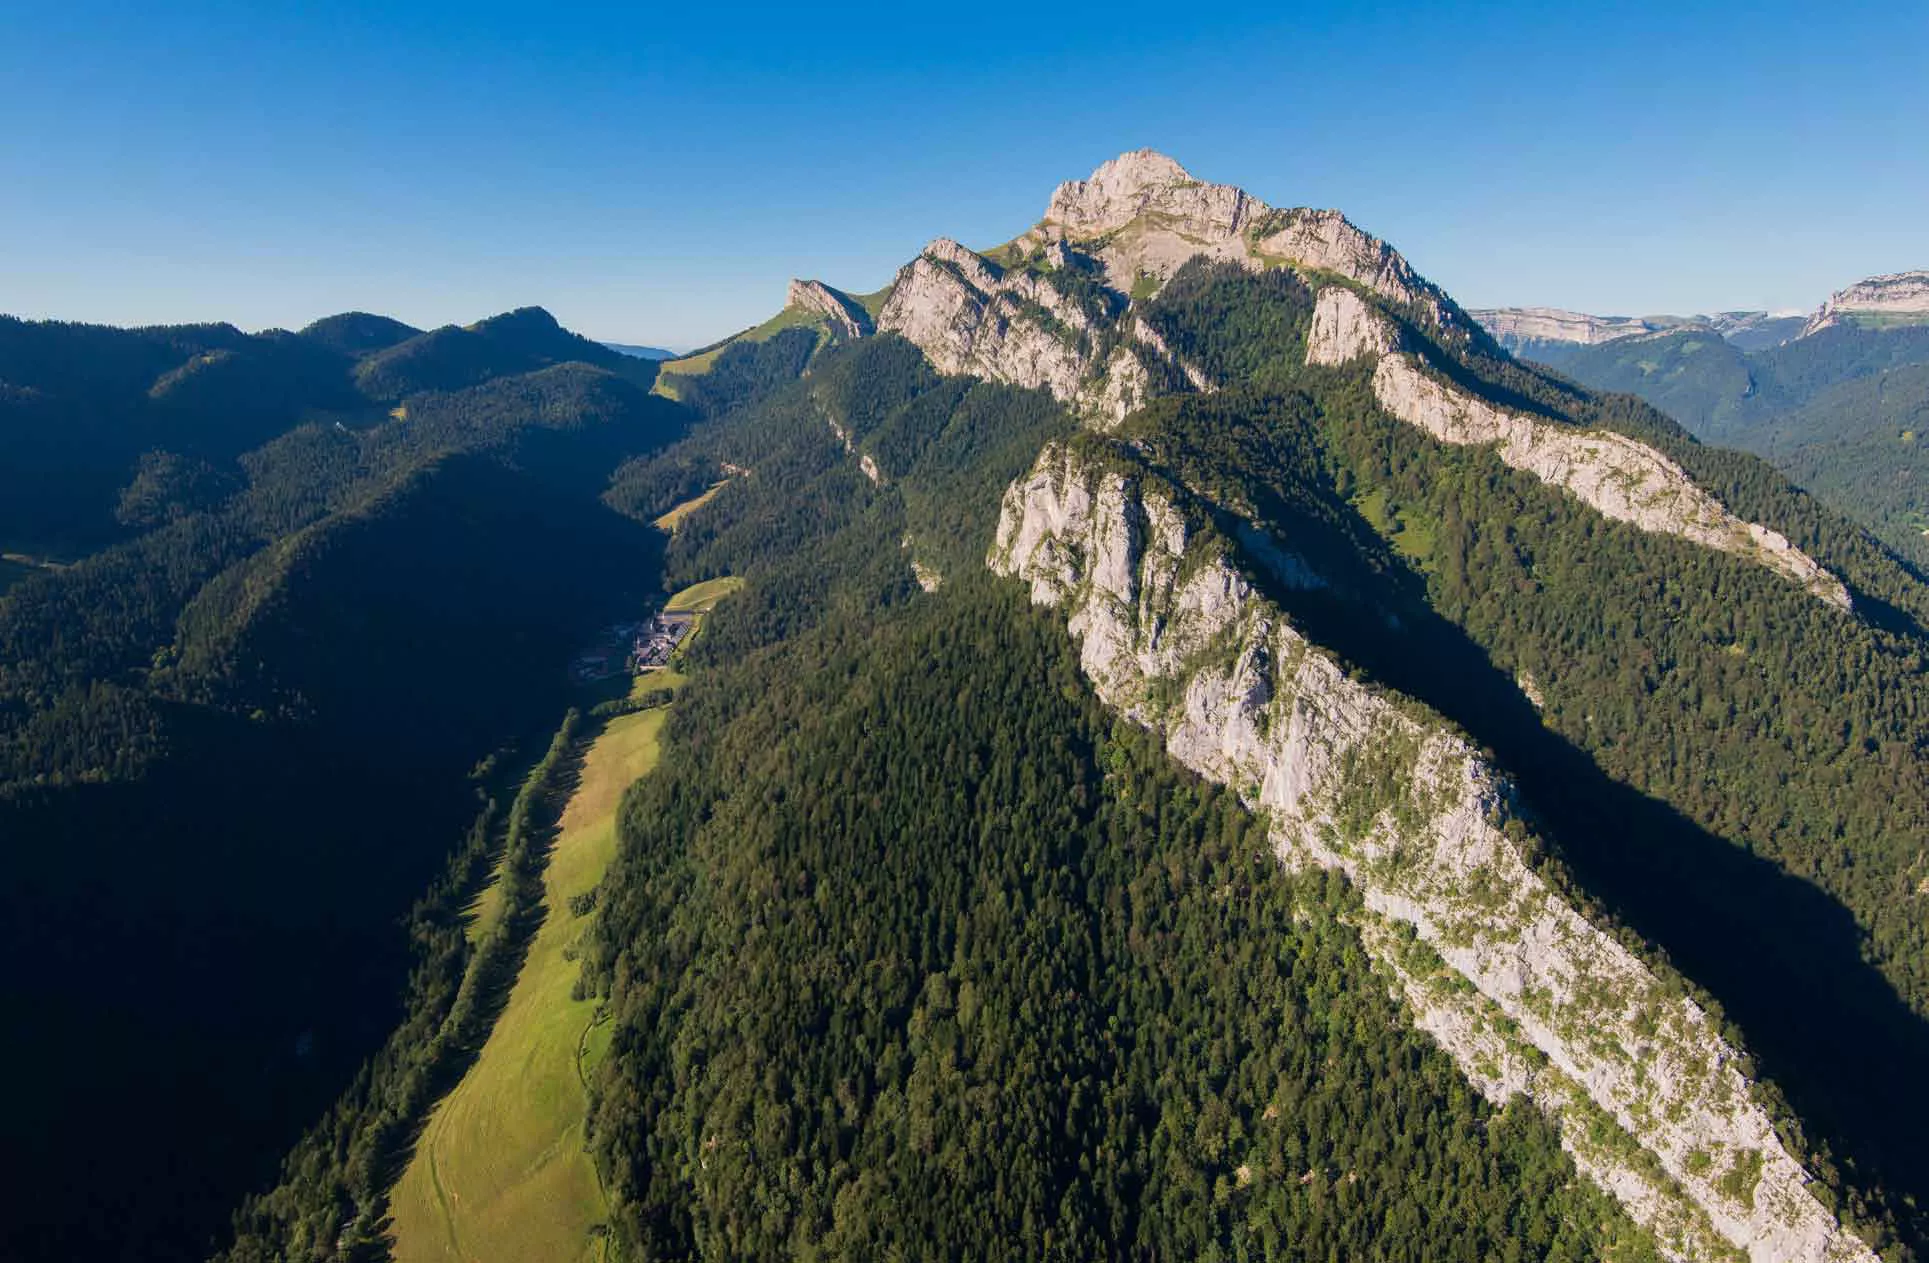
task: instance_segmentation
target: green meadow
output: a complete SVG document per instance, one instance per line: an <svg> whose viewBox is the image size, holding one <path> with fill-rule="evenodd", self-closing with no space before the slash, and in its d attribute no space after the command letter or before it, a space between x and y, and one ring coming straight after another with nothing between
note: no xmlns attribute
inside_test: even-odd
<svg viewBox="0 0 1929 1263"><path fill-rule="evenodd" d="M668 708L660 706L613 718L589 743L556 830L544 875L543 917L508 999L477 1060L454 1090L437 1105L390 1200L396 1263L460 1260L602 1260L607 1204L584 1144L588 1077L607 1045L607 1026L599 1020L598 1001L572 995L580 972L575 949L596 909L571 903L596 888L616 852L616 818L624 790L655 767ZM741 583L726 577L696 585L673 596L667 608L704 613ZM668 669L638 677L632 694L680 685L685 677ZM474 933L501 910L498 898L486 890L476 903Z"/></svg>

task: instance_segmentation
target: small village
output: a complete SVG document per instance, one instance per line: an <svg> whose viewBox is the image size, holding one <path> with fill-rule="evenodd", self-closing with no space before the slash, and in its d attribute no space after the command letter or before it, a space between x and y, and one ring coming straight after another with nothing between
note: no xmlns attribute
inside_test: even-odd
<svg viewBox="0 0 1929 1263"><path fill-rule="evenodd" d="M596 645L580 653L571 664L570 673L574 682L586 684L605 680L621 672L642 674L668 666L672 654L694 626L697 615L690 611L661 611L646 621L615 624L608 628L606 637Z"/></svg>

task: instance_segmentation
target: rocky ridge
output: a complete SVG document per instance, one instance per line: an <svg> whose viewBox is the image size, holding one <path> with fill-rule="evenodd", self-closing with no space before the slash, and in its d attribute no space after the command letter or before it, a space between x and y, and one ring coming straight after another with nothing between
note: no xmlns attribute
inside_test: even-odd
<svg viewBox="0 0 1929 1263"><path fill-rule="evenodd" d="M789 283L785 307L798 309L823 318L834 334L850 339L860 338L874 332L871 318L857 302L819 281L792 279Z"/></svg>
<svg viewBox="0 0 1929 1263"><path fill-rule="evenodd" d="M1004 257L1021 261L1007 268L944 237L934 241L900 272L876 325L915 342L941 372L973 374L1022 386L1044 388L1092 421L1114 422L1147 400L1154 389L1148 362L1200 391L1211 386L1197 367L1180 362L1130 310L1128 302L1152 297L1188 260L1227 260L1249 268L1283 267L1344 277L1412 314L1435 335L1451 343L1468 337L1469 323L1445 295L1422 279L1398 253L1333 210L1276 210L1234 186L1204 183L1166 156L1142 149L1105 163L1087 180L1066 182L1052 194L1044 220L1001 250ZM1052 274L1087 267L1094 268L1125 314L1109 318L1066 296Z"/></svg>
<svg viewBox="0 0 1929 1263"><path fill-rule="evenodd" d="M1175 489L1133 465L1124 450L1095 455L1091 441L1049 447L1006 495L988 565L1029 584L1033 601L1064 611L1084 668L1105 703L1160 734L1173 756L1265 813L1282 859L1344 870L1364 896L1361 938L1426 1028L1490 1100L1527 1096L1552 1119L1581 1170L1624 1204L1674 1259L1744 1257L1755 1263L1861 1263L1875 1258L1807 1189L1808 1178L1750 1096L1737 1050L1722 1039L1702 1008L1570 907L1524 858L1511 788L1456 731L1426 709L1368 687L1301 635L1241 574L1231 549Z"/></svg>
<svg viewBox="0 0 1929 1263"><path fill-rule="evenodd" d="M1586 346L1670 333L1705 331L1734 342L1744 350L1763 349L1847 323L1920 323L1929 321L1929 271L1920 269L1870 277L1835 292L1801 324L1801 312L1734 311L1684 316L1603 316L1547 307L1512 307L1471 310L1467 313L1508 351L1531 356L1536 347Z"/></svg>
<svg viewBox="0 0 1929 1263"><path fill-rule="evenodd" d="M1775 530L1737 518L1662 453L1627 436L1603 430L1583 430L1504 411L1428 373L1415 356L1397 351L1396 329L1353 290L1330 285L1318 293L1306 354L1308 364L1335 366L1365 358L1374 362L1372 384L1376 400L1390 414L1448 444L1492 446L1504 462L1567 492L1609 518L1749 559L1798 583L1821 600L1846 610L1852 599L1841 582Z"/></svg>
<svg viewBox="0 0 1929 1263"><path fill-rule="evenodd" d="M1544 307L1476 309L1467 312L1507 351L1530 358L1550 349L1581 347L1680 333L1702 332L1717 336L1746 351L1776 346L1802 334L1804 313L1741 310L1684 316L1661 315L1638 317L1604 316Z"/></svg>
<svg viewBox="0 0 1929 1263"><path fill-rule="evenodd" d="M1870 277L1835 293L1818 309L1802 332L1804 337L1845 322L1865 319L1906 321L1912 323L1929 321L1929 270L1912 270L1899 273Z"/></svg>
<svg viewBox="0 0 1929 1263"><path fill-rule="evenodd" d="M1506 348L1513 351L1537 342L1592 345L1655 331L1662 326L1653 321L1632 317L1602 316L1545 307L1470 310L1469 314Z"/></svg>
<svg viewBox="0 0 1929 1263"><path fill-rule="evenodd" d="M877 322L879 330L897 333L918 345L938 371L949 374L965 373L1026 388L1042 388L1094 420L1117 420L1144 403L1152 394L1151 378L1135 346L1164 347L1135 317L1128 324L1129 341L1105 339L1099 319L1039 272L1002 268L950 239L939 238L900 271Z"/></svg>

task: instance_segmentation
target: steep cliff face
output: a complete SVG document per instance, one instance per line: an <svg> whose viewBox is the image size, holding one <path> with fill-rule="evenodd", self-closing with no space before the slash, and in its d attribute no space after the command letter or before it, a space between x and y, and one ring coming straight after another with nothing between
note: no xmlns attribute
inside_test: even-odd
<svg viewBox="0 0 1929 1263"><path fill-rule="evenodd" d="M1132 313L1126 300L1148 298L1191 259L1228 260L1253 269L1281 266L1340 275L1415 313L1433 334L1451 342L1466 336L1467 322L1444 294L1420 278L1399 254L1334 211L1276 210L1234 186L1202 183L1167 156L1142 149L1105 163L1088 179L1064 183L1053 193L1044 219L1007 248L1026 265L1004 268L948 239L938 239L900 273L876 325L911 339L943 373L970 373L1016 385L1044 388L1101 424L1118 420L1148 399L1154 388L1147 361L1172 371L1159 374L1201 390L1210 386L1196 367L1182 362ZM1074 269L1088 259L1123 314L1099 314L1067 297L1049 274Z"/></svg>
<svg viewBox="0 0 1929 1263"><path fill-rule="evenodd" d="M1252 589L1227 542L1189 508L1184 492L1133 466L1126 451L1048 446L1029 475L1008 489L988 565L1029 584L1034 602L1063 609L1094 687L1108 704L1161 735L1172 755L1267 815L1282 859L1344 870L1365 896L1361 937L1417 1016L1482 1092L1498 1102L1525 1094L1554 1120L1579 1167L1628 1207L1675 1259L1742 1257L1761 1263L1873 1260L1816 1199L1736 1067L1741 1054L1722 1039L1700 1007L1566 904L1523 857L1524 831L1507 784L1456 731L1422 707L1362 685Z"/></svg>
<svg viewBox="0 0 1929 1263"><path fill-rule="evenodd" d="M1899 273L1870 277L1833 294L1811 318L1800 335L1806 337L1843 322L1894 323L1929 323L1929 270L1913 270Z"/></svg>
<svg viewBox="0 0 1929 1263"><path fill-rule="evenodd" d="M1463 329L1464 322L1446 295L1422 279L1396 250L1355 226L1336 210L1277 209L1235 187L1201 182L1173 160L1152 150L1139 150L1105 163L1087 180L1066 182L1053 194L1044 220L1016 242L1022 248L1067 240L1102 261L1112 284L1123 292L1155 289L1193 257L1232 260L1251 267L1286 266L1341 275L1394 302L1415 307L1441 333Z"/></svg>
<svg viewBox="0 0 1929 1263"><path fill-rule="evenodd" d="M1602 316L1544 307L1475 310L1468 312L1501 344L1511 350L1535 343L1564 343L1576 345L1593 345L1653 331L1659 326L1647 320L1632 317Z"/></svg>
<svg viewBox="0 0 1929 1263"><path fill-rule="evenodd" d="M1388 413L1452 445L1491 445L1504 462L1567 492L1609 518L1749 559L1793 580L1824 601L1847 610L1851 599L1843 584L1775 530L1736 518L1671 460L1647 445L1613 432L1573 428L1502 410L1428 373L1414 356L1394 351L1398 339L1391 324L1351 290L1332 285L1319 293L1307 349L1307 363L1332 366L1367 358L1377 362L1371 379L1376 399Z"/></svg>
<svg viewBox="0 0 1929 1263"><path fill-rule="evenodd" d="M1805 324L1805 312L1742 310L1686 315L1602 316L1545 307L1474 309L1467 314L1484 327L1505 350L1527 358L1539 358L1544 354L1658 334L1699 331L1713 334L1747 352L1773 347L1799 335Z"/></svg>
<svg viewBox="0 0 1929 1263"><path fill-rule="evenodd" d="M952 240L939 238L900 272L878 320L879 329L898 333L917 345L940 373L965 373L1026 388L1042 388L1097 422L1115 421L1143 404L1152 394L1151 378L1136 346L1161 355L1164 346L1134 318L1127 320L1123 338L1107 338L1100 319L1041 274L1029 270L1001 268Z"/></svg>
<svg viewBox="0 0 1929 1263"><path fill-rule="evenodd" d="M1328 286L1317 293L1307 341L1306 363L1336 368L1361 357L1376 358L1396 350L1398 341L1394 328L1377 314L1357 293L1343 286Z"/></svg>
<svg viewBox="0 0 1929 1263"><path fill-rule="evenodd" d="M786 308L794 308L823 317L834 333L848 339L860 338L872 332L872 323L868 315L856 301L819 281L792 279L789 283L786 301Z"/></svg>

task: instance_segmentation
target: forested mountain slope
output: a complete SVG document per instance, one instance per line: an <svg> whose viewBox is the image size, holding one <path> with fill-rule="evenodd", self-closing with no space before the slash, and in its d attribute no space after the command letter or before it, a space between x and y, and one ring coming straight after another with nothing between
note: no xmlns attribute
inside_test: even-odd
<svg viewBox="0 0 1929 1263"><path fill-rule="evenodd" d="M630 1243L718 1258L744 1246L858 1254L897 1213L922 1215L927 1238L977 1230L884 1173L981 1063L961 1023L927 1076L912 1027L896 1060L892 1015L953 1013L955 987L929 1010L918 980L869 982L870 949L831 957L810 946L873 933L865 921L808 928L854 902L903 910L913 923L965 925L931 895L840 889L878 861L813 848L864 845L865 814L839 804L843 784L876 810L904 779L990 805L966 774L881 751L919 746L861 700L896 649L838 666L836 702L792 684L878 608L976 600L985 553L1066 614L1088 687L1259 816L1266 852L1348 873L1365 906L1346 918L1412 1015L1494 1101L1534 1101L1581 1169L1674 1257L1869 1258L1837 1219L1899 1257L1922 1247L1925 1014L1923 638L1929 592L1887 552L1752 458L1703 446L1644 404L1592 394L1513 362L1396 255L1330 212L1277 211L1138 154L1060 190L1043 224L988 258L941 240L899 275L870 338L812 359L799 385L729 396L683 444L628 469L617 485L653 504L708 459L746 469L680 529L669 562L683 579L729 570L750 580L703 647L715 667L788 664L699 725L699 692L674 724L665 775L639 792L604 923L610 1001L631 1025L604 1090L597 1128ZM1227 1248L1292 1212L1292 1190L1255 1184L1267 1165L1201 1159L1148 1176L1148 1205L1189 1169L1259 1218L1187 1223L1188 1249ZM986 1144L1032 1174L979 1202L1027 1223L1021 1185L1049 1205L1093 1195L1041 1140L1005 1149L989 1135L955 1150L947 1170L968 1172ZM1064 1219L1160 1256L1176 1219L1081 1211ZM716 1024L794 996L796 1008L723 1066ZM985 423L985 408L1045 409L1057 426L1109 432L1054 457L1051 429ZM807 775L790 732L832 744L846 703L856 744ZM760 1079L799 1024L824 1060ZM835 1061L853 1011L865 1013L863 1075ZM962 927L911 952L973 960ZM1254 1137L1264 1099L1230 1109L1228 1134ZM1014 878L958 878L1011 910ZM1029 1058L1086 1046L1070 1028ZM1013 998L1019 983L974 979L974 990ZM1139 1021L1115 992L1113 1032ZM729 754L737 721L764 735ZM949 693L991 686L973 666ZM1010 484L1002 521L983 497ZM816 443L810 464L777 442ZM1452 768L1480 791L1461 799Z"/></svg>
<svg viewBox="0 0 1929 1263"><path fill-rule="evenodd" d="M12 1030L7 1064L28 1098L0 1130L11 1179L0 1249L8 1258L200 1257L213 1248L241 1195L270 1181L277 1157L343 1087L393 1023L411 948L401 921L468 829L529 736L554 726L571 657L600 622L641 609L656 586L657 534L605 508L598 498L620 462L676 439L690 417L634 376L565 362L380 406L356 389L353 356L415 335L395 322L354 314L295 335L9 324L0 340L17 351L2 374L46 406L7 412L1 430L48 505L91 510L69 527L42 513L33 529L60 535L70 566L34 569L0 595L0 829L11 877L0 896ZM67 462L68 444L83 442L91 462ZM79 416L95 427L77 440L66 424Z"/></svg>
<svg viewBox="0 0 1929 1263"><path fill-rule="evenodd" d="M1493 1117L1400 1017L1352 945L1342 887L1281 872L1255 823L1228 798L1178 772L1130 726L1115 727L1080 680L1064 633L982 572L1001 486L1071 420L1043 394L937 377L908 343L888 338L818 355L807 378L700 426L664 463L703 454L750 469L678 531L668 565L679 579L727 570L748 579L695 647L702 666L673 714L669 760L629 800L590 975L607 985L619 1030L599 1085L594 1127L623 1247L646 1257L864 1257L945 1249L973 1257L1162 1257L1239 1246L1269 1257L1370 1250L1385 1257L1641 1257L1638 1233L1581 1184L1531 1109ZM831 426L835 421L884 472L874 483ZM907 553L945 578L933 595L915 585Z"/></svg>
<svg viewBox="0 0 1929 1263"><path fill-rule="evenodd" d="M1774 347L1749 351L1701 331L1665 333L1586 346L1537 344L1534 357L1590 388L1636 393L1706 440L1736 446L1762 455L1840 512L1860 522L1919 569L1929 565L1929 497L1925 497L1916 447L1919 419L1929 407L1929 327L1869 325L1843 321Z"/></svg>
<svg viewBox="0 0 1929 1263"><path fill-rule="evenodd" d="M651 362L628 356L563 329L550 314L539 308L523 308L464 327L446 326L379 349L363 358L354 371L358 387L372 398L389 400L428 390L455 390L494 378L572 361L591 364L647 385L655 377Z"/></svg>
<svg viewBox="0 0 1929 1263"><path fill-rule="evenodd" d="M480 1038L453 982L474 959L460 907L496 826L460 776L496 732L554 729L566 699L551 665L576 628L647 589L740 578L697 636L657 769L624 799L615 864L592 895L580 986L611 1023L586 1122L611 1213L599 1244L614 1258L1208 1258L1912 1260L1929 1249L1929 927L1927 589L1893 554L1755 457L1704 445L1652 407L1519 364L1395 251L1332 210L1277 208L1141 151L1060 187L1037 226L983 254L939 237L869 299L802 282L771 322L667 367L669 402L524 315L409 338L354 317L330 335L371 415L292 425L225 464L137 466L147 527L68 570L31 575L0 600L13 835L43 838L8 959L52 959L33 1011L96 1037L70 1068L37 1044L34 1077L70 1086L21 1125L72 1136L70 1171L109 1125L80 1088L113 1078L121 1049L69 981L139 957L142 1005L211 960L224 998L288 978L258 1010L184 1003L178 1029L142 1014L156 1076L177 1076L207 1029L239 1034L163 1125L233 1110L236 1083L280 1112L226 1155L203 1127L202 1184L128 1193L151 1148L81 1192L50 1175L20 1253L205 1247L216 1188L250 1187L227 1258L379 1259L388 1182L446 1067L414 1053ZM89 887L69 857L74 837L109 837L130 880ZM77 1221L142 1224L142 1236L61 1237ZM207 811L235 766L264 789ZM388 927L417 891L412 960ZM407 1005L385 1044L371 992ZM283 1048L322 1065L307 1081L279 1071ZM667 538L644 525L702 495ZM139 1109L153 1082L130 1082L109 1108Z"/></svg>

